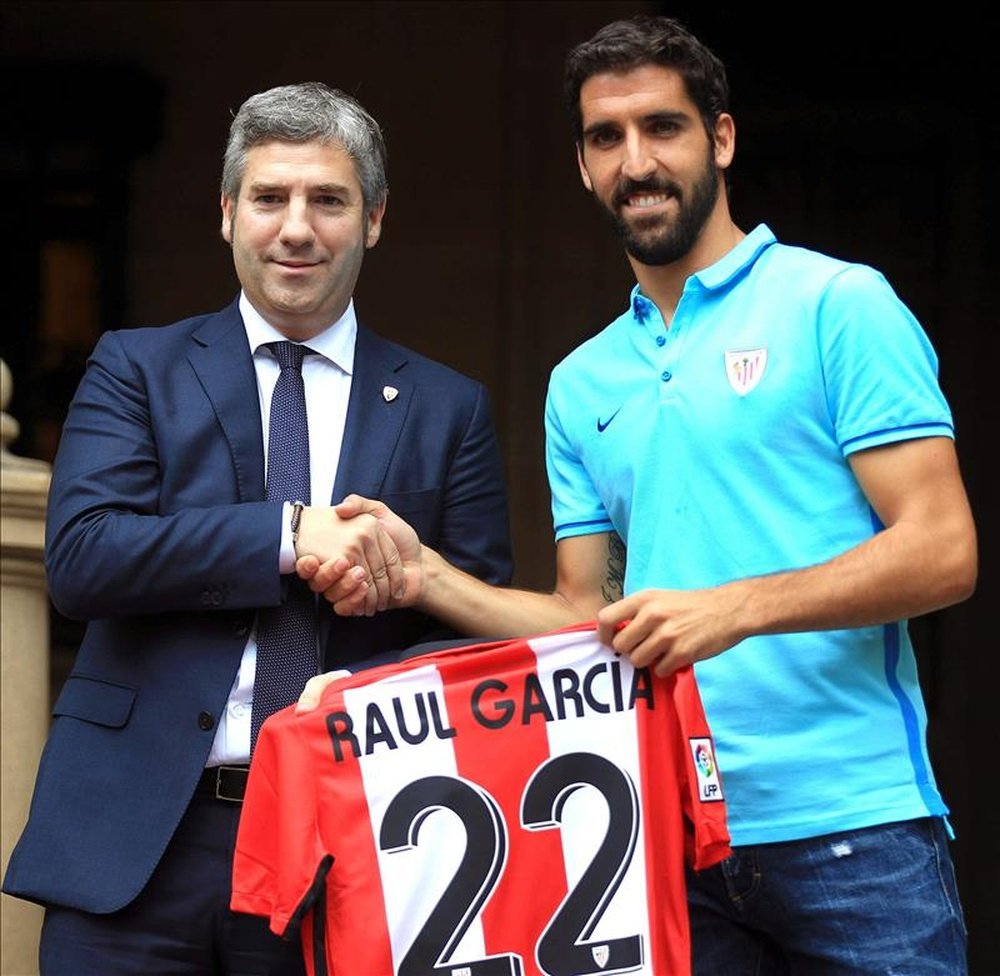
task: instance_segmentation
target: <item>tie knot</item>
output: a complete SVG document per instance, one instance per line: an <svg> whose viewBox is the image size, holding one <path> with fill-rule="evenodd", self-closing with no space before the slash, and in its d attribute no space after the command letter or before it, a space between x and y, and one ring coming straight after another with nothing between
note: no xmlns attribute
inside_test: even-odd
<svg viewBox="0 0 1000 976"><path fill-rule="evenodd" d="M275 356L282 370L289 368L301 370L302 365L305 354L310 351L308 347L288 341L280 341L266 344Z"/></svg>

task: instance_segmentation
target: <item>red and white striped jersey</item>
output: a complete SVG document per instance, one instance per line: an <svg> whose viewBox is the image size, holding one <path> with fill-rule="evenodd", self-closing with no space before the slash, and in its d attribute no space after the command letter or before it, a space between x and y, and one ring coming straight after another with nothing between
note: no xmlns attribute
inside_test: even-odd
<svg viewBox="0 0 1000 976"><path fill-rule="evenodd" d="M530 638L451 649L358 673L328 686L318 709L298 716L288 707L265 722L254 754L235 853L232 909L269 917L272 931L290 938L300 929L309 976L578 976L629 972L659 976L688 976L691 957L683 860L700 870L730 854L721 780L693 672L687 668L665 679L631 665L598 641L592 624Z"/></svg>

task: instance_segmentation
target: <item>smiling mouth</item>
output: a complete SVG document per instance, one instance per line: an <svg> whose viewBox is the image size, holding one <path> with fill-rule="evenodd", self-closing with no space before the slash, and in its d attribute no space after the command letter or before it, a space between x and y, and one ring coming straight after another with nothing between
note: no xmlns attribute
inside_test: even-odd
<svg viewBox="0 0 1000 976"><path fill-rule="evenodd" d="M273 259L273 263L283 270L294 272L306 271L319 266L321 262L317 261L308 262L299 260L291 260Z"/></svg>
<svg viewBox="0 0 1000 976"><path fill-rule="evenodd" d="M623 205L636 210L640 210L652 208L664 204L671 199L673 199L673 194L661 192L659 193L648 193L633 195L628 197L623 201Z"/></svg>
<svg viewBox="0 0 1000 976"><path fill-rule="evenodd" d="M626 210L634 213L662 207L672 200L680 202L682 195L680 186L671 180L656 177L644 180L625 179L621 180L613 197L613 205L619 212Z"/></svg>

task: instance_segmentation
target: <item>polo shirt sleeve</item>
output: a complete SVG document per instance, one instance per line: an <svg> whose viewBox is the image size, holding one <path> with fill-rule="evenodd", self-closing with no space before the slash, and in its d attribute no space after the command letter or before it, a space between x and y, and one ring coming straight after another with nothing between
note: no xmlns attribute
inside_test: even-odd
<svg viewBox="0 0 1000 976"><path fill-rule="evenodd" d="M571 434L572 410L572 396L562 389L555 371L549 385L545 409L546 465L551 495L551 502L556 542L564 538L614 531L614 527L578 452L574 447Z"/></svg>
<svg viewBox="0 0 1000 976"><path fill-rule="evenodd" d="M928 337L910 310L902 302L881 273L867 266L849 265L829 280L818 307L818 332L828 407L842 452L845 456L860 450L905 440L933 436L955 436L951 411L938 382L938 359Z"/></svg>

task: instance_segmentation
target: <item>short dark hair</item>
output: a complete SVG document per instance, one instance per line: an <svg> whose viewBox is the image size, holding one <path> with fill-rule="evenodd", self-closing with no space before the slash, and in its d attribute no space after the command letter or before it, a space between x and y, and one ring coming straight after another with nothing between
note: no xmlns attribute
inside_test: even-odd
<svg viewBox="0 0 1000 976"><path fill-rule="evenodd" d="M667 17L642 14L606 25L589 39L573 48L567 56L564 74L564 95L577 141L582 141L583 127L579 98L583 83L594 75L610 72L625 72L650 64L673 68L681 74L689 97L696 105L710 139L714 139L715 125L720 114L728 111L729 93L725 67L720 59L678 21Z"/></svg>

